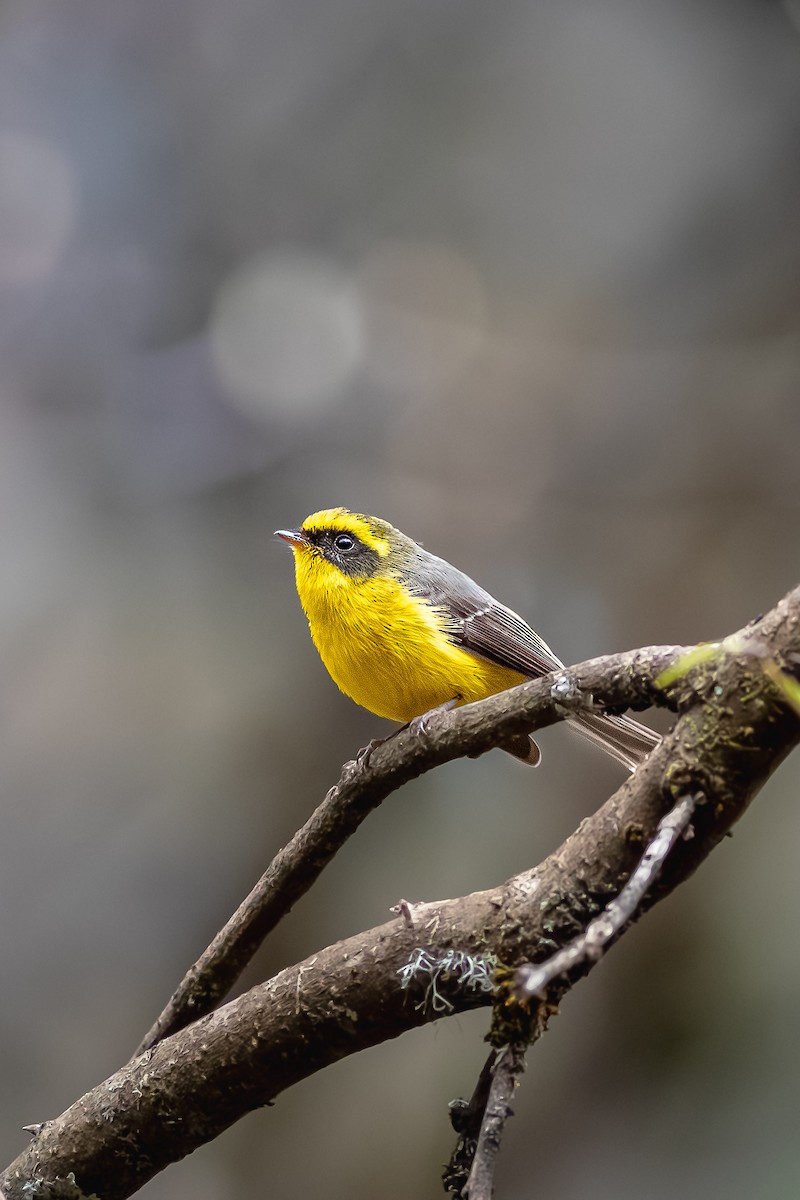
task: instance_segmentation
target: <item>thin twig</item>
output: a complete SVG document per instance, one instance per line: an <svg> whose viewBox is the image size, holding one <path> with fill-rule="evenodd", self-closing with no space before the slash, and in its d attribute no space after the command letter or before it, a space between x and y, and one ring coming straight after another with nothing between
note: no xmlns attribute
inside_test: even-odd
<svg viewBox="0 0 800 1200"><path fill-rule="evenodd" d="M670 851L680 837L688 835L688 828L700 796L688 796L681 799L660 822L639 863L615 900L610 903L601 914L590 922L583 934L540 964L525 964L517 970L514 989L517 999L527 1003L534 997L543 998L549 984L584 960L596 961L602 956L610 941L637 913L649 889L659 874Z"/></svg>
<svg viewBox="0 0 800 1200"><path fill-rule="evenodd" d="M493 1192L494 1170L506 1121L513 1113L511 1102L520 1077L525 1068L525 1043L514 1042L496 1052L490 1088L482 1122L476 1150L466 1185L462 1193L464 1200L491 1200Z"/></svg>
<svg viewBox="0 0 800 1200"><path fill-rule="evenodd" d="M450 1159L442 1174L445 1193L462 1196L473 1164L492 1083L494 1068L500 1049L492 1048L480 1072L469 1102L462 1099L452 1101L449 1107L451 1124L458 1135L457 1142Z"/></svg>

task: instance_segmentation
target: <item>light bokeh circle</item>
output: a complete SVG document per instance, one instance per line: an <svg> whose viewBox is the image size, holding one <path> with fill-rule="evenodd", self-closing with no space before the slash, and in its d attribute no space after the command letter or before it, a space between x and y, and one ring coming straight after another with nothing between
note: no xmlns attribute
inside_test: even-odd
<svg viewBox="0 0 800 1200"><path fill-rule="evenodd" d="M362 322L358 299L346 273L331 262L300 252L285 251L251 259L224 282L217 296L211 319L210 336L215 365L230 401L256 418L279 411L316 411L338 397L361 360L363 341Z"/></svg>

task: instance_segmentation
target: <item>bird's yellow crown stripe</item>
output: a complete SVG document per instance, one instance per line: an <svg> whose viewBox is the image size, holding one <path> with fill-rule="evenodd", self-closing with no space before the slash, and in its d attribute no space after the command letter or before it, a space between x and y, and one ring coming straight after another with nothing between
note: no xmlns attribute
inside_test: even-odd
<svg viewBox="0 0 800 1200"><path fill-rule="evenodd" d="M386 537L381 536L367 516L352 512L342 506L316 512L303 521L302 529L308 533L323 530L338 530L352 534L381 557L385 559L390 549L390 543Z"/></svg>

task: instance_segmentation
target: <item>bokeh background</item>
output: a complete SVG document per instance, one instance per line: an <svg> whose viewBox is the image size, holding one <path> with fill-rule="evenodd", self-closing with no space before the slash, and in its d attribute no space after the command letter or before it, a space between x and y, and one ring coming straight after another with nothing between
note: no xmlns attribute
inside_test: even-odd
<svg viewBox="0 0 800 1200"><path fill-rule="evenodd" d="M2 674L0 853L0 1149L6 1162L24 1146L23 1124L52 1117L126 1059L182 974L362 743L389 728L338 694L316 659L294 591L290 556L271 531L336 503L383 515L478 578L533 622L567 661L643 644L714 638L736 629L798 582L800 442L800 10L797 3L477 0L58 0L8 0L0 13L0 651ZM637 928L572 996L533 1057L504 1148L498 1188L503 1197L785 1198L800 1188L800 956L797 951L800 757L788 762L702 872ZM452 1147L445 1103L470 1091L485 1050L486 1013L474 1013L409 1035L311 1079L148 1185L147 1200L285 1195L398 1200L439 1195L438 1174ZM490 886L543 858L622 780L615 766L560 728L543 735L544 765L534 775L500 753L447 767L407 787L371 817L254 963L248 982L386 917L397 898L432 899Z"/></svg>

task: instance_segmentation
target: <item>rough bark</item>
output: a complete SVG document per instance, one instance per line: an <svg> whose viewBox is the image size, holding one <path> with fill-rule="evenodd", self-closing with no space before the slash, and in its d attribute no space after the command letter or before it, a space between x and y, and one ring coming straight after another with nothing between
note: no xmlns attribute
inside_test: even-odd
<svg viewBox="0 0 800 1200"><path fill-rule="evenodd" d="M521 737L527 742L527 731L557 722L566 713L587 704L590 697L606 708L644 708L666 700L655 686L656 677L686 652L684 647L654 647L589 661L566 672L559 672L450 714L442 712L428 720L427 727L436 731L434 738L420 738L403 731L374 750L367 763L347 762L339 779L308 820L276 857L241 905L188 972L139 1046L137 1055L215 1008L229 991L267 935L314 884L322 871L365 818L402 785L438 765L466 755L476 757L500 743Z"/></svg>

